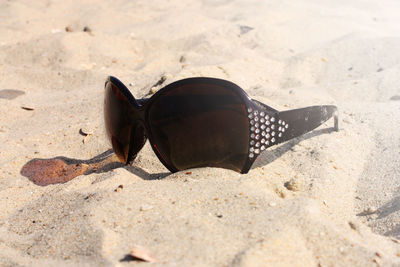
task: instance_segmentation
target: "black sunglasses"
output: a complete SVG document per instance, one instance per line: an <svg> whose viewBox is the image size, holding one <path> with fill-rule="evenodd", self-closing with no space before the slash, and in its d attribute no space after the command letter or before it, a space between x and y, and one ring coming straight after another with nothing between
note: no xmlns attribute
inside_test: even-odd
<svg viewBox="0 0 400 267"><path fill-rule="evenodd" d="M238 86L231 82L220 79L203 77L183 79L170 84L160 90L150 98L135 99L123 83L114 77L108 77L105 86L104 114L107 133L111 141L113 149L121 162L130 165L148 138L155 153L166 168L172 172L199 167L218 167L230 169L243 173L247 173L258 155L267 148L294 138L313 130L329 119L334 115L334 128L338 132L338 124L337 107L332 105L314 106L280 112L258 101L252 99Z"/></svg>

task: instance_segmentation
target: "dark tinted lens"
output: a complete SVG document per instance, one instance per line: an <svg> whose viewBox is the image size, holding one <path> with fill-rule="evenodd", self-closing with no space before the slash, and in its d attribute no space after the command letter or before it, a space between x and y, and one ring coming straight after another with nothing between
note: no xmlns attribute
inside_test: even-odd
<svg viewBox="0 0 400 267"><path fill-rule="evenodd" d="M225 87L204 83L200 83L181 86L167 91L159 96L152 104L148 112L148 119L154 147L166 164L174 169L181 170L196 167L212 166L226 168L241 171L245 164L248 152L249 136L249 126L244 102L235 91Z"/></svg>
<svg viewBox="0 0 400 267"><path fill-rule="evenodd" d="M132 105L129 101L126 95L116 86L111 82L107 82L105 90L104 115L105 119L106 130L109 137L111 141L114 151L118 157L121 162L127 163L130 144L130 140L132 124L130 117L130 115L133 111Z"/></svg>

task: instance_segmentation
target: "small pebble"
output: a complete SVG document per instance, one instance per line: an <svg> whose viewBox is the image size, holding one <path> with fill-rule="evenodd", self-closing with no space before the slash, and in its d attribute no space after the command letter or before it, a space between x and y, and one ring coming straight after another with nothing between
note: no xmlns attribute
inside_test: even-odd
<svg viewBox="0 0 400 267"><path fill-rule="evenodd" d="M158 88L157 87L153 87L150 89L150 93L153 94L155 94L158 90Z"/></svg>
<svg viewBox="0 0 400 267"><path fill-rule="evenodd" d="M33 111L34 109L34 107L30 106L21 106L22 109L29 111Z"/></svg>
<svg viewBox="0 0 400 267"><path fill-rule="evenodd" d="M66 32L72 32L73 31L71 26L66 26L65 29Z"/></svg>
<svg viewBox="0 0 400 267"><path fill-rule="evenodd" d="M153 209L153 206L146 204L144 204L140 207L140 211L147 211Z"/></svg>
<svg viewBox="0 0 400 267"><path fill-rule="evenodd" d="M298 180L293 178L293 179L290 180L283 185L289 190L294 191L299 191L301 189L301 185L299 181Z"/></svg>
<svg viewBox="0 0 400 267"><path fill-rule="evenodd" d="M353 222L352 223L350 220L349 225L351 228L351 229L355 230L359 230L358 229L357 225Z"/></svg>
<svg viewBox="0 0 400 267"><path fill-rule="evenodd" d="M83 28L84 33L85 32L91 33L92 31L90 27L86 26Z"/></svg>
<svg viewBox="0 0 400 267"><path fill-rule="evenodd" d="M162 75L158 81L153 85L152 86L149 92L150 94L154 94L158 91L160 86L163 85L164 82L169 78L171 78L171 75L169 74L165 74L167 75Z"/></svg>
<svg viewBox="0 0 400 267"><path fill-rule="evenodd" d="M286 196L285 192L284 192L281 190L277 188L275 191L277 195L281 198L285 198Z"/></svg>
<svg viewBox="0 0 400 267"><path fill-rule="evenodd" d="M274 202L270 202L269 205L271 207L275 207L277 204Z"/></svg>
<svg viewBox="0 0 400 267"><path fill-rule="evenodd" d="M156 262L157 260L151 252L147 249L143 247L138 245L134 245L131 250L129 254L132 257L142 260L146 262Z"/></svg>
<svg viewBox="0 0 400 267"><path fill-rule="evenodd" d="M89 140L91 137L91 135L86 135L83 139L82 141L84 145L85 144L89 141Z"/></svg>
<svg viewBox="0 0 400 267"><path fill-rule="evenodd" d="M122 184L120 185L113 191L117 192L121 191L123 189L123 185Z"/></svg>
<svg viewBox="0 0 400 267"><path fill-rule="evenodd" d="M51 32L53 34L59 33L63 30L59 29L52 29Z"/></svg>
<svg viewBox="0 0 400 267"><path fill-rule="evenodd" d="M80 128L79 133L80 134L84 136L91 135L95 132L92 130L92 129L84 127L85 128Z"/></svg>

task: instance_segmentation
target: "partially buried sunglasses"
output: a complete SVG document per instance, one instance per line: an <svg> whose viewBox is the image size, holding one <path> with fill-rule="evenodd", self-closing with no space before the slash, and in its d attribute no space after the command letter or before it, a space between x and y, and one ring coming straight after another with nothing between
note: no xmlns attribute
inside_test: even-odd
<svg viewBox="0 0 400 267"><path fill-rule="evenodd" d="M334 115L334 129L338 130L337 107L332 105L314 106L299 109L283 111L278 111L258 101L252 99L238 86L231 82L221 79L200 77L180 80L170 84L160 90L150 98L135 99L123 83L114 77L108 77L105 86L104 114L107 133L111 141L113 149L121 162L130 165L148 138L155 153L161 162L172 172L199 167L221 167L243 173L247 173L258 155L267 148L294 138L313 130L329 119Z"/></svg>

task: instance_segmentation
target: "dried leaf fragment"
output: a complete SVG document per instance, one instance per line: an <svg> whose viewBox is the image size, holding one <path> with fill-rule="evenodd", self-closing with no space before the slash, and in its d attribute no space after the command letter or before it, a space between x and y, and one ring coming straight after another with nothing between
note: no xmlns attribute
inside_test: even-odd
<svg viewBox="0 0 400 267"><path fill-rule="evenodd" d="M155 262L157 261L152 252L147 249L143 247L138 245L134 245L129 254L131 256L137 259L139 259L146 262Z"/></svg>
<svg viewBox="0 0 400 267"><path fill-rule="evenodd" d="M85 173L89 169L89 165L82 163L71 163L69 164L64 161L60 159L55 158L53 159L35 159L25 164L21 171L21 174L26 177L34 183L38 185L45 186L51 184L63 183L67 182L76 177Z"/></svg>

